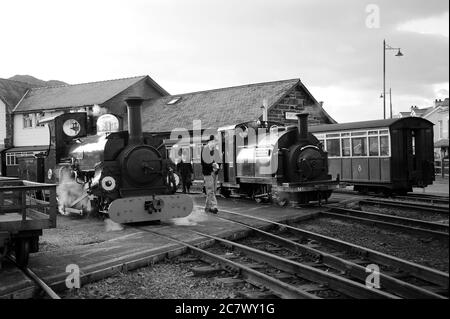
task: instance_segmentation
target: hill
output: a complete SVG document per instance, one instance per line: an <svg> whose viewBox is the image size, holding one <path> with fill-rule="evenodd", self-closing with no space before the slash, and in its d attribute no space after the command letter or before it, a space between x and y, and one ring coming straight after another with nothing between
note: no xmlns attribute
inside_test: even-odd
<svg viewBox="0 0 450 319"><path fill-rule="evenodd" d="M64 85L68 84L62 81L56 80L54 80L44 81L29 75L16 75L14 76L9 78L9 80L11 80L30 84L36 87L55 86Z"/></svg>

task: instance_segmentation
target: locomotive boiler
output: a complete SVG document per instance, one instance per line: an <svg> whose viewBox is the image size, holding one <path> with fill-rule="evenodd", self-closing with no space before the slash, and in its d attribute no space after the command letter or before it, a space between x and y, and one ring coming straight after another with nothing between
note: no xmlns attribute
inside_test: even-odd
<svg viewBox="0 0 450 319"><path fill-rule="evenodd" d="M83 196L89 195L96 210L107 213L112 220L119 223L131 223L184 217L191 213L193 206L193 201L189 196L182 194L173 194L170 176L169 164L164 145L162 140L152 135L142 131L141 112L142 99L137 97L131 97L126 99L128 114L128 131L113 132L108 135L89 136L80 140L69 148L65 161L69 163L72 175L79 184L83 184L85 189Z"/></svg>

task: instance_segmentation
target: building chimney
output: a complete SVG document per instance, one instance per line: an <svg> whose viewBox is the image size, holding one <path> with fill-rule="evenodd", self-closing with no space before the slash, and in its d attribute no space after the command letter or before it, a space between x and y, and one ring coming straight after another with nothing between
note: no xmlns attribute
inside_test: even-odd
<svg viewBox="0 0 450 319"><path fill-rule="evenodd" d="M128 97L125 101L127 105L128 119L128 127L129 137L128 142L130 145L135 144L139 144L143 142L142 121L142 115L141 108L143 100L141 97Z"/></svg>
<svg viewBox="0 0 450 319"><path fill-rule="evenodd" d="M296 115L298 119L298 126L299 138L303 140L308 138L308 121L307 121L309 113L300 113Z"/></svg>

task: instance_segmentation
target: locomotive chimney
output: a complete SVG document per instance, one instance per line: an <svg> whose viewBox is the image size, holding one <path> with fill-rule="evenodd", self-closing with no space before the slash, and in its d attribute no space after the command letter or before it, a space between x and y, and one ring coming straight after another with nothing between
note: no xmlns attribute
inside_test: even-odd
<svg viewBox="0 0 450 319"><path fill-rule="evenodd" d="M143 99L139 97L129 97L124 101L127 103L128 121L128 129L129 135L128 144L139 144L143 142L142 121L141 107L142 105Z"/></svg>
<svg viewBox="0 0 450 319"><path fill-rule="evenodd" d="M300 139L307 139L308 135L308 120L307 122L308 116L310 114L306 113L299 113L301 114L297 114L298 120L298 130Z"/></svg>

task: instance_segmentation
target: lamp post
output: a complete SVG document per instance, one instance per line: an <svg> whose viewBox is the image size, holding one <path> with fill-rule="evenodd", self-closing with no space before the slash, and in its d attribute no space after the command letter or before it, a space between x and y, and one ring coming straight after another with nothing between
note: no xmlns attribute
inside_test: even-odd
<svg viewBox="0 0 450 319"><path fill-rule="evenodd" d="M389 45L387 45L385 40L383 40L383 116L385 120L386 118L386 50L398 50L397 54L395 56L399 57L403 56L403 55L400 48L394 48Z"/></svg>
<svg viewBox="0 0 450 319"><path fill-rule="evenodd" d="M380 98L384 98L386 94L389 94L390 100L389 98L390 102L389 100L390 104L390 118L394 117L393 116L392 109L392 91L390 87L389 92L390 93L381 94Z"/></svg>

